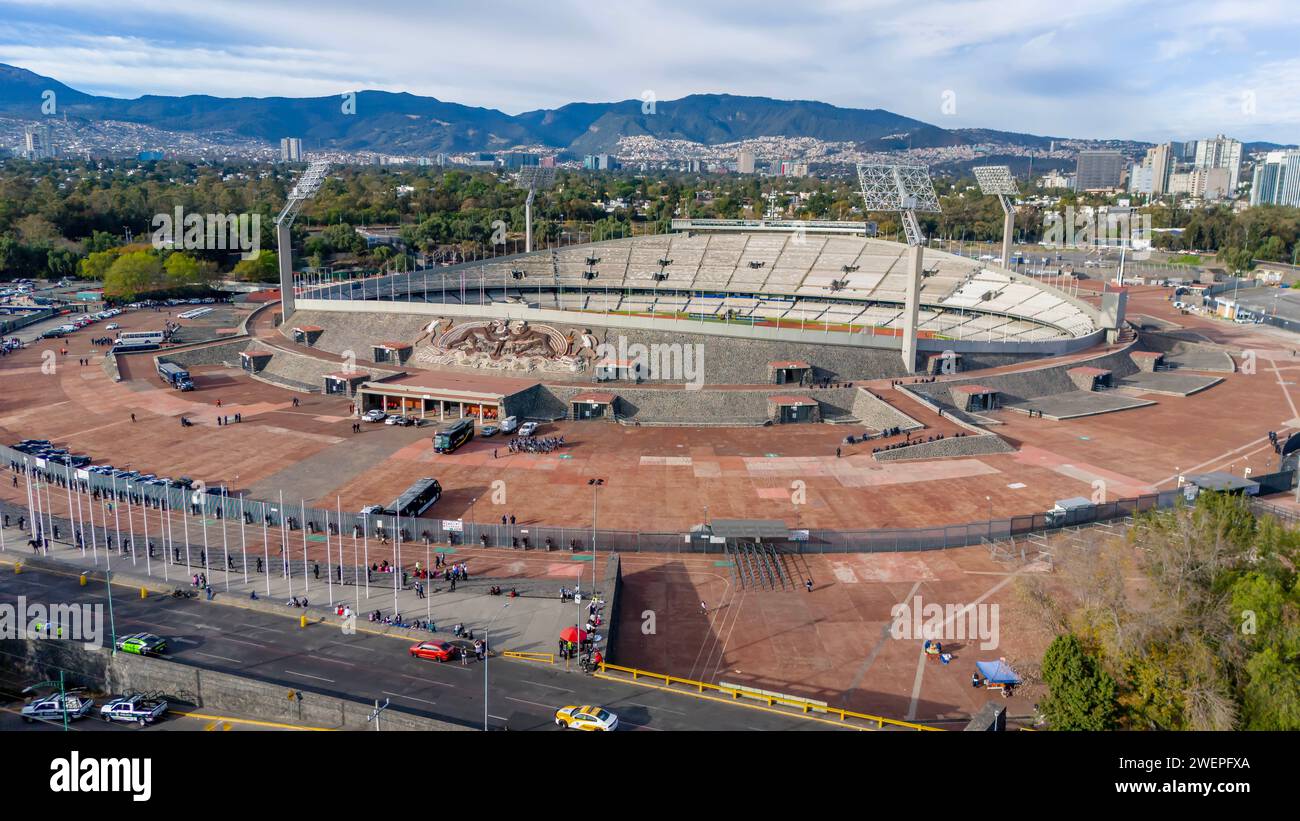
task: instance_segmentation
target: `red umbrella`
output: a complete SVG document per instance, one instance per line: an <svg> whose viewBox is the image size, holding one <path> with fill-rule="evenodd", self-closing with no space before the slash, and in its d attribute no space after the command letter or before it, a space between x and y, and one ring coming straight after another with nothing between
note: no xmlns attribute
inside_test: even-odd
<svg viewBox="0 0 1300 821"><path fill-rule="evenodd" d="M561 631L560 635L560 639L569 642L581 642L586 640L588 635L585 631L578 629L576 626L568 627Z"/></svg>

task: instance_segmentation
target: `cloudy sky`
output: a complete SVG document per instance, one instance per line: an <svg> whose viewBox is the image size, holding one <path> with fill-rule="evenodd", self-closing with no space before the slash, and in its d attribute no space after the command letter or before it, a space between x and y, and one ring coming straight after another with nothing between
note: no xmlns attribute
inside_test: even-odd
<svg viewBox="0 0 1300 821"><path fill-rule="evenodd" d="M731 0L659 0L601 3L583 0L517 2L285 0L133 0L129 2L0 0L0 62L21 66L87 92L125 97L203 93L221 96L317 96L364 89L403 91L515 113L573 102L640 98L648 90L660 101L702 91L824 101L845 107L882 108L947 127L985 127L1058 136L1157 140L1202 138L1221 131L1245 140L1300 141L1300 19L1295 0L1089 0L1079 3L1021 0L801 0L777 3Z"/></svg>

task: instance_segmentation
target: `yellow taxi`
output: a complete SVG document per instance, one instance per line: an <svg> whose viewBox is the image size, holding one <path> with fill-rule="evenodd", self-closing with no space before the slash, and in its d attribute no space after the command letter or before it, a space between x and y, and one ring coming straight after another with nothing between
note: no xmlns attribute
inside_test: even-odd
<svg viewBox="0 0 1300 821"><path fill-rule="evenodd" d="M600 707L587 705L589 706L567 706L560 709L556 712L556 724L566 729L575 729L591 731L614 731L618 725L618 719L616 715Z"/></svg>

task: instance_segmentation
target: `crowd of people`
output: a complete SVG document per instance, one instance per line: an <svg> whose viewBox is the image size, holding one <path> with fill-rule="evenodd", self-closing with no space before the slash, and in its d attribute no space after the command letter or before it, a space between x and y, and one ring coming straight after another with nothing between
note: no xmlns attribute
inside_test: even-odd
<svg viewBox="0 0 1300 821"><path fill-rule="evenodd" d="M516 437L509 440L509 449L511 453L550 453L564 446L564 436L556 437Z"/></svg>
<svg viewBox="0 0 1300 821"><path fill-rule="evenodd" d="M918 437L914 439L910 438L906 441L873 448L872 453L876 453L895 450L905 448L916 445L944 440L948 435L941 433L937 433L924 438ZM970 435L964 432L958 432L954 434L954 438L958 438Z"/></svg>

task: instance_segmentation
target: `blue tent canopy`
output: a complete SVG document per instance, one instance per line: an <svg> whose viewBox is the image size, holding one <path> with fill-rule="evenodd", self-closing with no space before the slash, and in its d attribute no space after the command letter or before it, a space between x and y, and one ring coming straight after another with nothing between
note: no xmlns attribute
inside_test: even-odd
<svg viewBox="0 0 1300 821"><path fill-rule="evenodd" d="M984 678L993 683L1017 685L1021 683L1020 677L1004 662L1000 661L981 661L976 663L977 669Z"/></svg>

